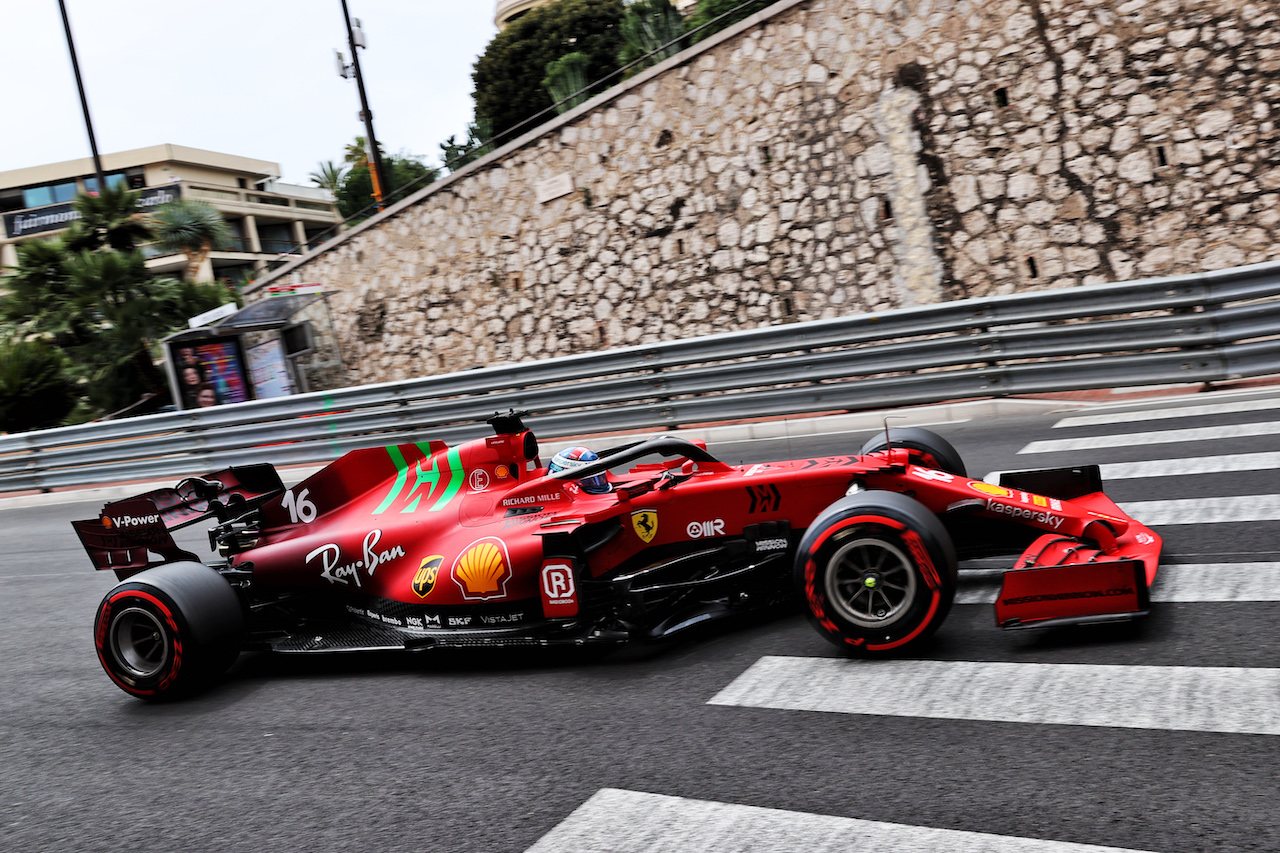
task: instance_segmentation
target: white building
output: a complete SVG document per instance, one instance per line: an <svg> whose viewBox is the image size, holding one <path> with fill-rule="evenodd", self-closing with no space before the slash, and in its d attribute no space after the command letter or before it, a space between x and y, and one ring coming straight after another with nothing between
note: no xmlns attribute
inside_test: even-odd
<svg viewBox="0 0 1280 853"><path fill-rule="evenodd" d="M318 244L338 230L342 221L330 192L319 188L278 183L279 165L271 162L168 144L101 156L107 186L123 185L141 191L144 209L178 197L205 201L221 212L235 235L232 246L212 252L197 277L203 280L226 277L233 280L262 270ZM97 180L91 157L82 159L0 172L0 215L4 224L0 239L0 267L17 264L15 245L27 239L49 236L67 228L77 217L70 204L77 194L96 190ZM185 257L144 246L150 269L180 274L185 266Z"/></svg>

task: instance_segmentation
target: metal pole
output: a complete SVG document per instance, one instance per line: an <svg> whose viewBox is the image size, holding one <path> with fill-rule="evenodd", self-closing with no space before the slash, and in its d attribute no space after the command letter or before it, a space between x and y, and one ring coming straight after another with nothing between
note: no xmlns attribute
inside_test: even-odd
<svg viewBox="0 0 1280 853"><path fill-rule="evenodd" d="M383 188L386 184L382 161L373 126L372 113L369 107L360 67L357 47L346 0L341 0L352 58L352 62L362 108L361 115L364 121L367 139L370 150L369 155L374 196L377 210L383 210Z"/></svg>
<svg viewBox="0 0 1280 853"><path fill-rule="evenodd" d="M82 80L68 16L64 0L59 0L59 3L74 74L78 89L91 149L97 181L98 192L104 191L106 187L105 176L98 150L91 120L89 108Z"/></svg>

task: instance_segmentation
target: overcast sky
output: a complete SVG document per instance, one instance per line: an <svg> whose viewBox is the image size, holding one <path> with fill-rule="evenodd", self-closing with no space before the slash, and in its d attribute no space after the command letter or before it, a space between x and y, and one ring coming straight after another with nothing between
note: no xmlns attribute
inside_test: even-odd
<svg viewBox="0 0 1280 853"><path fill-rule="evenodd" d="M102 154L170 143L279 163L285 182L307 185L321 160L341 161L345 145L364 133L355 81L338 77L333 49L340 48L350 61L340 0L65 0L99 149ZM475 60L495 34L495 0L347 0L351 15L362 20L369 49L361 50L361 64L378 138L386 152L424 155L428 165L439 163L439 143L451 135L463 138L472 114L470 73ZM57 0L0 0L0 172L89 156L90 151Z"/></svg>

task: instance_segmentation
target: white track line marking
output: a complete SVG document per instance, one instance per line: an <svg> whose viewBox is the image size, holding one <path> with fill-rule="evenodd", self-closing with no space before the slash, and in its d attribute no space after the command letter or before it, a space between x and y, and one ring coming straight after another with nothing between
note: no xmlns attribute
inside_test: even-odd
<svg viewBox="0 0 1280 853"><path fill-rule="evenodd" d="M1137 853L1128 849L1007 836L978 832L913 826L613 789L601 789L531 847L525 853L665 853L669 851L702 851L706 853L740 853L751 849L777 853L931 853Z"/></svg>
<svg viewBox="0 0 1280 853"><path fill-rule="evenodd" d="M1133 422L1273 410L1280 409L1280 399L1266 399L1262 400L1242 400L1223 403L1164 408L1138 412L1116 412L1101 414L1080 415L1067 417L1054 424L1053 428L1060 428Z"/></svg>
<svg viewBox="0 0 1280 853"><path fill-rule="evenodd" d="M1177 564L1160 567L1150 593L1152 602L1185 603L1266 602L1280 601L1280 562ZM989 571L977 576L961 573L955 604L993 604L997 598L1002 577L999 571Z"/></svg>
<svg viewBox="0 0 1280 853"><path fill-rule="evenodd" d="M1240 424L1097 436L1083 438L1033 441L1017 452L1023 454L1093 450L1106 447L1125 447L1275 435L1280 434L1280 422L1267 422L1256 424Z"/></svg>
<svg viewBox="0 0 1280 853"><path fill-rule="evenodd" d="M1244 734L1280 735L1280 669L922 661L866 661L832 658L767 656L758 661L707 704L866 715Z"/></svg>
<svg viewBox="0 0 1280 853"><path fill-rule="evenodd" d="M1103 464L1100 468L1104 481L1108 480L1234 472L1244 472L1280 469L1280 452L1259 452L1143 461L1137 462Z"/></svg>
<svg viewBox="0 0 1280 853"><path fill-rule="evenodd" d="M1130 516L1148 526L1162 526L1243 522L1256 522L1280 520L1280 495L1247 495L1148 501L1123 502L1118 505Z"/></svg>

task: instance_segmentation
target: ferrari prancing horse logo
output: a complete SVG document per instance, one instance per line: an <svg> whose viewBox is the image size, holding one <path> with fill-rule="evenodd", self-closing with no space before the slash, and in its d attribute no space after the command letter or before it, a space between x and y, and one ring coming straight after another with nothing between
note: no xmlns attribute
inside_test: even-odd
<svg viewBox="0 0 1280 853"><path fill-rule="evenodd" d="M633 529L637 536L646 544L652 542L656 535L658 528L658 515L656 510L649 509L633 512L631 516Z"/></svg>
<svg viewBox="0 0 1280 853"><path fill-rule="evenodd" d="M443 559L441 555L424 557L413 579L412 586L415 593L421 598L426 598L434 588Z"/></svg>

